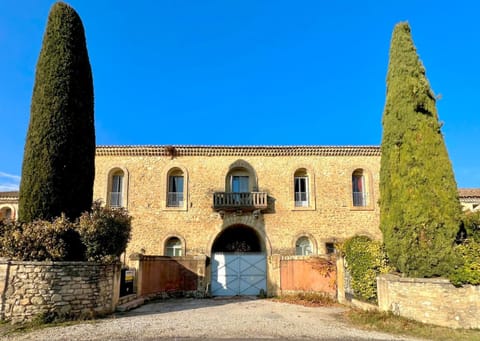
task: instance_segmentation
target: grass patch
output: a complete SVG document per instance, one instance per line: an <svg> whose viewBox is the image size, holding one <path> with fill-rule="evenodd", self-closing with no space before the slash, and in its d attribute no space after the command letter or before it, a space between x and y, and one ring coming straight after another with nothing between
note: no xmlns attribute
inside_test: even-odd
<svg viewBox="0 0 480 341"><path fill-rule="evenodd" d="M426 324L415 321L394 315L390 313L370 311L364 311L353 309L345 312L345 318L354 325L363 329L379 331L393 334L409 336L434 340L443 341L463 340L466 341L480 341L480 330L451 329L449 328Z"/></svg>
<svg viewBox="0 0 480 341"><path fill-rule="evenodd" d="M312 307L325 307L338 305L335 300L329 296L321 293L306 292L304 293L300 293L284 295L276 297L272 299L274 301L292 304L295 304Z"/></svg>
<svg viewBox="0 0 480 341"><path fill-rule="evenodd" d="M106 317L106 315L94 315L82 316L76 319L54 316L47 314L41 314L32 320L27 322L13 324L8 321L0 321L0 338L8 335L23 334L42 329L53 327L64 327L77 324L86 323L90 324L97 323L99 319Z"/></svg>

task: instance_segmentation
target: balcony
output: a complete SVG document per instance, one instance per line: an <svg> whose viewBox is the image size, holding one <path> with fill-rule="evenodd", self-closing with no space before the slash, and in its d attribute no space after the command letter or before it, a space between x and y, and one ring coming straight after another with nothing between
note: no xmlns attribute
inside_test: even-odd
<svg viewBox="0 0 480 341"><path fill-rule="evenodd" d="M226 211L231 210L262 210L267 209L268 205L268 201L267 200L268 196L266 192L215 192L213 198L213 208L216 210L222 210Z"/></svg>

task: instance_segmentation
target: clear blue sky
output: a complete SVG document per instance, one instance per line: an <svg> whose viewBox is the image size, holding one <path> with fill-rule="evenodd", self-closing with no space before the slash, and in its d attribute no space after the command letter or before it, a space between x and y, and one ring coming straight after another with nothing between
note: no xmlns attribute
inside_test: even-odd
<svg viewBox="0 0 480 341"><path fill-rule="evenodd" d="M459 187L480 187L479 126L480 69L479 54L480 43L479 4L475 1L337 1L223 0L101 1L73 0L68 3L77 10L85 26L88 49L94 77L96 134L98 145L359 145L379 145L381 141L381 119L385 99L388 52L392 30L397 22L407 20L411 26L414 40L434 92L442 97L437 103L440 119L444 122L443 131ZM36 64L49 10L54 0L2 1L0 5L0 107L1 128L0 191L18 188Z"/></svg>

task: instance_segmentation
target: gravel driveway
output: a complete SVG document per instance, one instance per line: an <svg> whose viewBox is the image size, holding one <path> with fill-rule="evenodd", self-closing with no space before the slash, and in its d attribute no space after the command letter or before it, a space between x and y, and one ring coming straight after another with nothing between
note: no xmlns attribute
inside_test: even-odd
<svg viewBox="0 0 480 341"><path fill-rule="evenodd" d="M226 340L317 340L414 340L410 338L397 337L386 334L355 329L343 322L339 315L345 310L341 307L327 308L315 308L250 298L226 298L222 299L175 299L150 303L129 312L123 313L91 323L85 323L64 327L52 327L25 334L7 337L4 340L163 340Z"/></svg>

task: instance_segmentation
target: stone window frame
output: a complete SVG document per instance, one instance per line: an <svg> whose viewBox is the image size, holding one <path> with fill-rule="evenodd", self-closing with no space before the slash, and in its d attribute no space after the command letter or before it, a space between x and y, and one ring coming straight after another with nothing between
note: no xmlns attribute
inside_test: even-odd
<svg viewBox="0 0 480 341"><path fill-rule="evenodd" d="M251 164L244 160L240 159L232 163L229 167L226 173L225 178L225 192L232 192L232 176L249 176L249 192L259 192L258 183L258 179L257 174L255 170Z"/></svg>
<svg viewBox="0 0 480 341"><path fill-rule="evenodd" d="M375 208L375 196L373 182L373 177L371 171L367 167L361 166L351 167L348 174L349 175L348 188L346 193L348 193L349 197L347 201L349 204L349 209L352 211L373 211ZM355 206L354 203L353 197L352 178L355 172L361 171L364 178L364 182L365 190L368 196L366 205L362 206Z"/></svg>
<svg viewBox="0 0 480 341"><path fill-rule="evenodd" d="M177 234L169 234L164 238L162 243L163 247L163 256L167 256L167 244L169 240L175 238L179 240L181 244L181 256L168 256L169 257L181 257L186 256L186 244L185 239L181 236Z"/></svg>
<svg viewBox="0 0 480 341"><path fill-rule="evenodd" d="M160 200L162 209L166 211L188 211L189 195L189 175L187 170L182 164L173 163L164 168L162 176L162 181L161 188L163 189L163 193ZM184 179L183 190L183 205L177 206L168 206L168 199L167 201L169 186L169 176L173 173L179 171L182 173Z"/></svg>
<svg viewBox="0 0 480 341"><path fill-rule="evenodd" d="M305 232L301 232L294 237L292 241L293 247L293 254L297 256L303 256L301 255L297 255L296 251L296 247L298 240L302 238L306 238L310 241L312 249L312 253L309 255L317 255L318 253L318 244L315 238L311 233Z"/></svg>
<svg viewBox="0 0 480 341"><path fill-rule="evenodd" d="M111 167L107 174L107 181L105 201L106 206L111 207L110 202L111 204L111 198L110 196L113 176L120 171L123 173L121 198L122 202L120 207L127 209L128 207L128 203L129 181L129 173L127 168L123 166L115 166Z"/></svg>
<svg viewBox="0 0 480 341"><path fill-rule="evenodd" d="M312 167L307 165L299 165L289 171L291 175L289 181L289 206L292 211L309 211L316 210L316 195L315 174ZM295 175L300 172L304 172L308 178L308 206L296 206L295 197Z"/></svg>
<svg viewBox="0 0 480 341"><path fill-rule="evenodd" d="M0 207L0 219L7 219L12 221L16 220L16 210L14 206L9 204L1 204ZM7 218L7 217L3 215L5 214L9 211L7 210L10 210L10 217Z"/></svg>

